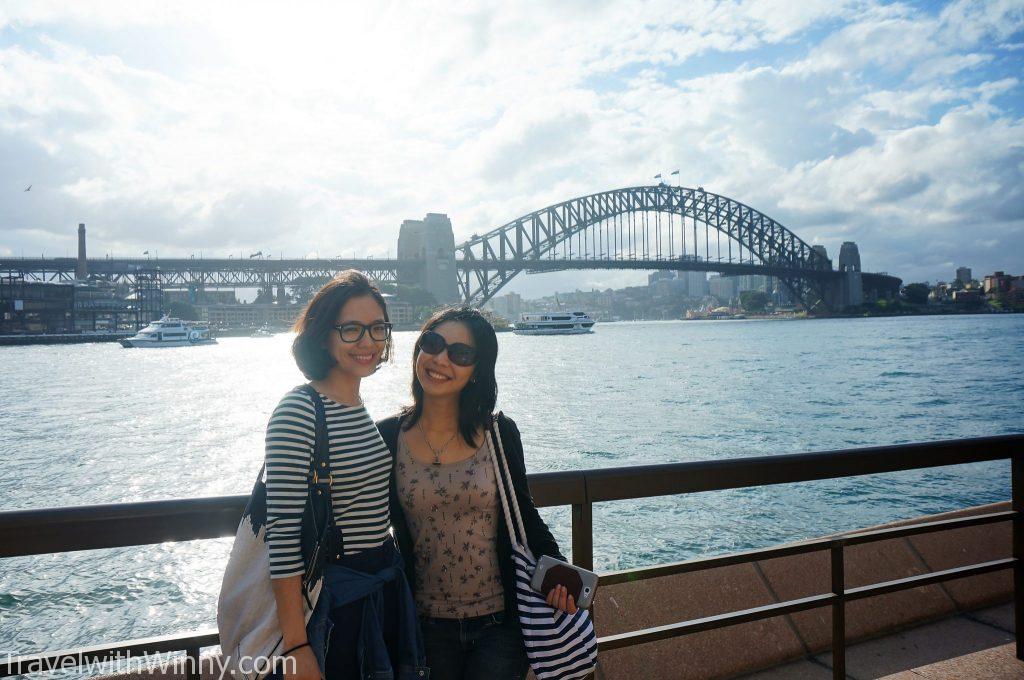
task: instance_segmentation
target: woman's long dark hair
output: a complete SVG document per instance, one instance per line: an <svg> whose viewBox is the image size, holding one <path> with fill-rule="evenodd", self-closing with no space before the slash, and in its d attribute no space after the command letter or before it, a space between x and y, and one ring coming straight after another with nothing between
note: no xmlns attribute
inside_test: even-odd
<svg viewBox="0 0 1024 680"><path fill-rule="evenodd" d="M460 322L468 328L473 338L477 354L477 359L472 377L459 394L458 428L463 438L470 446L477 446L474 435L480 427L488 428L497 397L497 388L495 368L498 351L497 339L493 327L479 311L469 307L449 307L434 313L422 326L421 333L435 329L445 322ZM414 349L412 385L413 405L403 408L403 429L408 430L417 423L422 414L424 392L416 373L416 363L420 350L418 340Z"/></svg>

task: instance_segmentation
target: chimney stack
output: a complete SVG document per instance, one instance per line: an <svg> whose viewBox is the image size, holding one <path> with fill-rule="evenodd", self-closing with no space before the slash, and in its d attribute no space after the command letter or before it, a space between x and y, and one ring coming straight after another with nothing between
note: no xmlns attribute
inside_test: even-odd
<svg viewBox="0 0 1024 680"><path fill-rule="evenodd" d="M86 280L88 276L86 257L86 232L84 223L80 223L78 227L78 254L75 277L79 280Z"/></svg>

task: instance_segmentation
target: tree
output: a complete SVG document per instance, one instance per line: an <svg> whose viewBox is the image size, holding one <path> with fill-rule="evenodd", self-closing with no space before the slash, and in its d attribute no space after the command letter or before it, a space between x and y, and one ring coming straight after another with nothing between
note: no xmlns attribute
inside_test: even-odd
<svg viewBox="0 0 1024 680"><path fill-rule="evenodd" d="M761 291L748 290L740 292L740 303L745 312L760 312L765 310L768 302L768 295Z"/></svg>
<svg viewBox="0 0 1024 680"><path fill-rule="evenodd" d="M911 283L904 287L902 291L902 296L908 303L922 305L927 303L928 297L930 290L929 286L925 283Z"/></svg>

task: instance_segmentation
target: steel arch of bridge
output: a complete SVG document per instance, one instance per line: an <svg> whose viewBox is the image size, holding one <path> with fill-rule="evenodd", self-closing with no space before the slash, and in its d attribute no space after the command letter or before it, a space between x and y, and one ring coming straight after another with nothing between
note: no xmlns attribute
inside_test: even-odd
<svg viewBox="0 0 1024 680"><path fill-rule="evenodd" d="M617 189L572 199L532 212L458 246L460 292L467 303L481 306L519 272L558 269L557 248L591 228L629 213L658 213L675 215L701 222L739 244L740 262L715 262L660 251L646 252L644 257L622 260L622 253L588 253L571 261L561 258L568 268L690 269L771 275L779 278L808 309L820 303L827 308L833 307L826 294L827 284L834 276L830 261L780 223L759 211L728 197L697 189L662 184Z"/></svg>

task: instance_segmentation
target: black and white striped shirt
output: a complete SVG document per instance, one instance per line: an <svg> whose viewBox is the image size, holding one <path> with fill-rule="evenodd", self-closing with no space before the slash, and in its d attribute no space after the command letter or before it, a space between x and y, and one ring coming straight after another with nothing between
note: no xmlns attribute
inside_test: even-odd
<svg viewBox="0 0 1024 680"><path fill-rule="evenodd" d="M389 532L389 486L392 462L390 453L365 407L342 405L321 394L324 403L329 444L330 469L333 476L332 499L335 521L342 533L346 555L381 545ZM300 525L307 494L307 477L315 439L315 408L309 396L301 390L293 389L284 396L272 414L266 432L267 537L269 550L271 578L283 578L304 573L300 545Z"/></svg>

